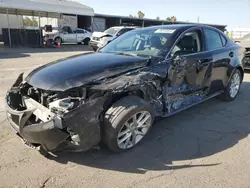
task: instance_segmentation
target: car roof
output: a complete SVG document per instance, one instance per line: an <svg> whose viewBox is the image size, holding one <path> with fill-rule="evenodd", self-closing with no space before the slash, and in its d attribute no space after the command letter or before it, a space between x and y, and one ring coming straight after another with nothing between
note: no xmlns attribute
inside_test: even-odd
<svg viewBox="0 0 250 188"><path fill-rule="evenodd" d="M110 27L113 28L119 29L126 28L139 28L136 26L113 26L115 27Z"/></svg>
<svg viewBox="0 0 250 188"><path fill-rule="evenodd" d="M151 26L143 28L140 29L170 29L177 30L182 28L183 29L187 29L195 27L200 27L213 29L219 31L221 31L217 29L217 28L209 26L202 24L171 24L169 25Z"/></svg>

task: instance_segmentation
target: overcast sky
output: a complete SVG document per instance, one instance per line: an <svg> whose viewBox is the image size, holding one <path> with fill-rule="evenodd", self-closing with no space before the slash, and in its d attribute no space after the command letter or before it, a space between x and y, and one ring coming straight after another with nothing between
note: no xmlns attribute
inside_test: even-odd
<svg viewBox="0 0 250 188"><path fill-rule="evenodd" d="M227 27L245 27L250 28L250 0L122 0L124 1L116 0L76 0L86 5L90 6L94 9L96 13L109 14L128 16L129 14L136 15L139 10L145 13L145 17L150 18L156 18L158 15L161 19L165 19L166 17L175 15L179 21L186 21L197 22L197 18L199 17L201 23L207 23L224 24L229 26Z"/></svg>

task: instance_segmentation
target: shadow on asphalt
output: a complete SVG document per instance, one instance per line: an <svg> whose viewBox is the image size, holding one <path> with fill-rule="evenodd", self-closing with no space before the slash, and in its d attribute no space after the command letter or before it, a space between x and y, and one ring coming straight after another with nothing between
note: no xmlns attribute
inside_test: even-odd
<svg viewBox="0 0 250 188"><path fill-rule="evenodd" d="M151 171L173 170L189 168L215 166L224 162L222 161L217 161L213 163L197 165L192 164L191 159L198 159L217 154L232 147L242 139L248 136L250 132L250 128L249 124L250 118L248 114L250 102L249 100L250 88L250 83L244 82L242 85L242 89L236 100L232 102L222 102L217 99L211 99L211 100L171 117L157 121L150 132L138 146L130 151L119 154L115 154L111 152L105 147L101 147L100 151L94 150L81 153L73 153L59 152L57 158L50 158L60 163L65 164L71 162L81 165L88 166L95 168L131 173L136 173L143 174L150 170Z"/></svg>
<svg viewBox="0 0 250 188"><path fill-rule="evenodd" d="M92 51L89 46L85 45L63 44L60 48L59 48L55 46L55 47L34 48L12 48L0 48L0 59L19 58L31 56L29 54L39 53L43 53L54 52L52 53L61 52L77 52Z"/></svg>
<svg viewBox="0 0 250 188"><path fill-rule="evenodd" d="M6 59L19 58L28 57L31 55L23 53L18 53L14 52L16 53L10 52L1 52L0 50L0 59Z"/></svg>

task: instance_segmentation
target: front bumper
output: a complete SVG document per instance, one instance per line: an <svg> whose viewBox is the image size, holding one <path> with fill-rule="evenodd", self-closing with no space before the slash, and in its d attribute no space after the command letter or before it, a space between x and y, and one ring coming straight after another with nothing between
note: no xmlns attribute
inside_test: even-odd
<svg viewBox="0 0 250 188"><path fill-rule="evenodd" d="M89 42L89 46L94 50L98 50L97 49L104 46L102 43L90 40L92 41Z"/></svg>
<svg viewBox="0 0 250 188"><path fill-rule="evenodd" d="M250 54L249 54L245 57L244 62L245 60L244 65L245 70L246 69L250 69Z"/></svg>
<svg viewBox="0 0 250 188"><path fill-rule="evenodd" d="M61 146L65 144L66 146L66 140L70 135L57 127L60 126L60 120L52 116L55 116L47 110L45 110L45 107L38 103L34 100L30 98L23 98L23 102L26 108L27 109L21 110L14 110L10 105L10 101L14 101L21 96L19 93L12 93L8 92L5 102L6 102L6 108L7 118L11 125L20 136L26 141L32 144L37 144L42 146L45 151L55 151ZM40 123L34 124L30 121L31 116L35 116L33 115L38 116L42 119ZM47 118L47 121L44 119Z"/></svg>

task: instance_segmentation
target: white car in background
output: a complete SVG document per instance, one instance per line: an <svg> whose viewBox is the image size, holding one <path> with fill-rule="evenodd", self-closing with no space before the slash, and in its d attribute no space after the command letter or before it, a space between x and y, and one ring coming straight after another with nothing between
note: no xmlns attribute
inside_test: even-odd
<svg viewBox="0 0 250 188"><path fill-rule="evenodd" d="M56 44L61 43L73 43L82 44L82 43L87 45L89 42L92 35L92 33L88 31L83 29L77 28L74 30L67 26L65 26L58 32L53 33L49 34L46 34L44 38L45 41L52 39Z"/></svg>
<svg viewBox="0 0 250 188"><path fill-rule="evenodd" d="M108 29L103 32L94 32L92 35L91 39L89 43L89 45L93 50L97 50L97 49L102 47L104 46L111 41L117 37L127 32L135 29L139 27L131 26L115 26L117 27L112 27Z"/></svg>

